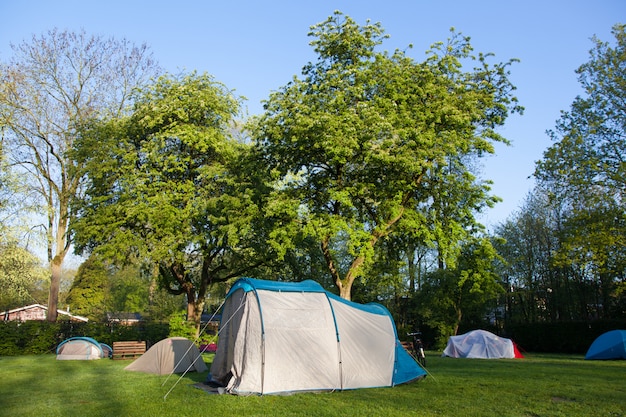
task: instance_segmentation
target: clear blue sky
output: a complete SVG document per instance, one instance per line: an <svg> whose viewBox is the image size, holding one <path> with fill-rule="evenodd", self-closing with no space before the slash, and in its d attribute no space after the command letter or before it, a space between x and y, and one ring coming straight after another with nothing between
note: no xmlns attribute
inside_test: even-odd
<svg viewBox="0 0 626 417"><path fill-rule="evenodd" d="M497 155L486 158L483 177L494 181L492 192L505 200L480 219L489 227L503 221L518 208L533 185L531 176L536 162L551 143L545 132L553 127L562 110L567 110L575 97L582 93L574 69L587 61L593 35L612 43L611 27L617 23L626 23L626 0L541 0L512 1L500 0L411 0L277 1L229 0L127 1L23 0L0 0L0 60L7 60L11 54L10 43L19 43L53 28L76 30L83 28L89 33L122 38L149 45L155 57L166 70L173 73L195 70L208 73L247 99L249 114L261 112L261 100L291 80L307 62L315 59L307 34L310 26L324 20L338 9L362 24L368 19L380 23L391 37L382 47L389 50L415 45L409 54L420 62L431 43L447 40L451 26L471 38L475 52L494 52L499 62L518 57L522 62L513 66L511 79L518 88L517 95L526 110L523 116L513 115L501 132L512 142L511 146L497 146Z"/></svg>

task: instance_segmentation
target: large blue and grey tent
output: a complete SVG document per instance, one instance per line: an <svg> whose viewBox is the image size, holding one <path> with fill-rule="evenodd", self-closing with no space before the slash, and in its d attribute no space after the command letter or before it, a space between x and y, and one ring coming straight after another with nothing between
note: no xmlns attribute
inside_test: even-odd
<svg viewBox="0 0 626 417"><path fill-rule="evenodd" d="M427 374L402 347L398 340L395 324L388 310L380 304L359 304L345 300L323 289L318 283L309 280L297 283L277 282L243 278L234 284L227 295L223 308L217 351L211 367L210 380L223 386L227 392L235 394L272 394L288 392L338 390L392 386L413 381L423 377Z"/></svg>
<svg viewBox="0 0 626 417"><path fill-rule="evenodd" d="M584 359L595 360L626 359L626 330L613 330L602 334L596 338L589 348Z"/></svg>

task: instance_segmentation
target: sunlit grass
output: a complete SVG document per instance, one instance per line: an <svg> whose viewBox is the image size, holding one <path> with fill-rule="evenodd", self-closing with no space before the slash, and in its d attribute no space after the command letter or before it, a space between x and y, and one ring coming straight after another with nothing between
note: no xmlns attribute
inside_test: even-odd
<svg viewBox="0 0 626 417"><path fill-rule="evenodd" d="M170 377L123 371L129 361L58 361L51 355L0 358L0 416L181 416L396 416L400 415L437 416L626 416L626 361L586 361L580 356L528 354L526 359L510 360L480 360L441 358L436 352L428 352L429 375L425 380L392 388L368 389L329 393L242 397L227 395L212 395L194 387L194 383L206 380L206 374L189 373L180 380L178 374Z"/></svg>

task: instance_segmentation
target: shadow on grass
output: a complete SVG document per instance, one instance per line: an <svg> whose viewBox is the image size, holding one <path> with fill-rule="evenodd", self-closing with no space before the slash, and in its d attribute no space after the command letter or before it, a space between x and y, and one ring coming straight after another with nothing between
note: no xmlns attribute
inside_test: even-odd
<svg viewBox="0 0 626 417"><path fill-rule="evenodd" d="M120 378L111 367L103 366L107 360L75 361L57 361L54 354L12 358L6 365L12 369L6 369L4 360L1 362L3 377L0 383L0 397L2 405L0 412L1 416L40 415L89 415L90 410L99 409L105 402L108 410L119 415L124 415L124 404L116 400L115 387ZM38 398L45 398L46 407L42 409Z"/></svg>
<svg viewBox="0 0 626 417"><path fill-rule="evenodd" d="M171 375L166 385L162 385L167 377L123 370L132 360L114 361L110 359L92 360L70 360L58 361L54 354L17 357L0 357L0 417L39 416L118 416L141 415L146 403L146 397L158 405L150 412L158 411L162 395L175 384L174 391L190 390L190 382L200 382L206 379L208 372L201 373L191 372L185 375L183 381L179 383L180 375L176 374Z"/></svg>

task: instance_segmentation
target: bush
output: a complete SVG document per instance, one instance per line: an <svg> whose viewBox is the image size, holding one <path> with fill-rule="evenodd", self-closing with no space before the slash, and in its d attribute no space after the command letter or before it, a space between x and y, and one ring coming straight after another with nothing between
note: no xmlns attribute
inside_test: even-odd
<svg viewBox="0 0 626 417"><path fill-rule="evenodd" d="M187 321L187 317L186 312L182 311L173 314L169 322L169 337L184 337L191 340L195 340L197 328L195 323Z"/></svg>
<svg viewBox="0 0 626 417"><path fill-rule="evenodd" d="M129 340L144 340L150 346L168 336L169 328L167 324L149 322L128 326L113 324L92 322L84 323L75 323L67 321L62 321L51 323L44 321L29 321L21 323L3 320L0 324L0 356L12 356L32 354L55 353L59 343L71 337L80 336L86 336L91 337L101 343L105 343L111 346L114 341Z"/></svg>
<svg viewBox="0 0 626 417"><path fill-rule="evenodd" d="M20 354L19 341L18 323L16 322L3 321L0 325L0 356L14 356Z"/></svg>
<svg viewBox="0 0 626 417"><path fill-rule="evenodd" d="M24 354L34 354L56 352L56 347L59 341L57 335L59 334L60 324L56 323L29 321L22 324L19 328L21 331L21 347Z"/></svg>

